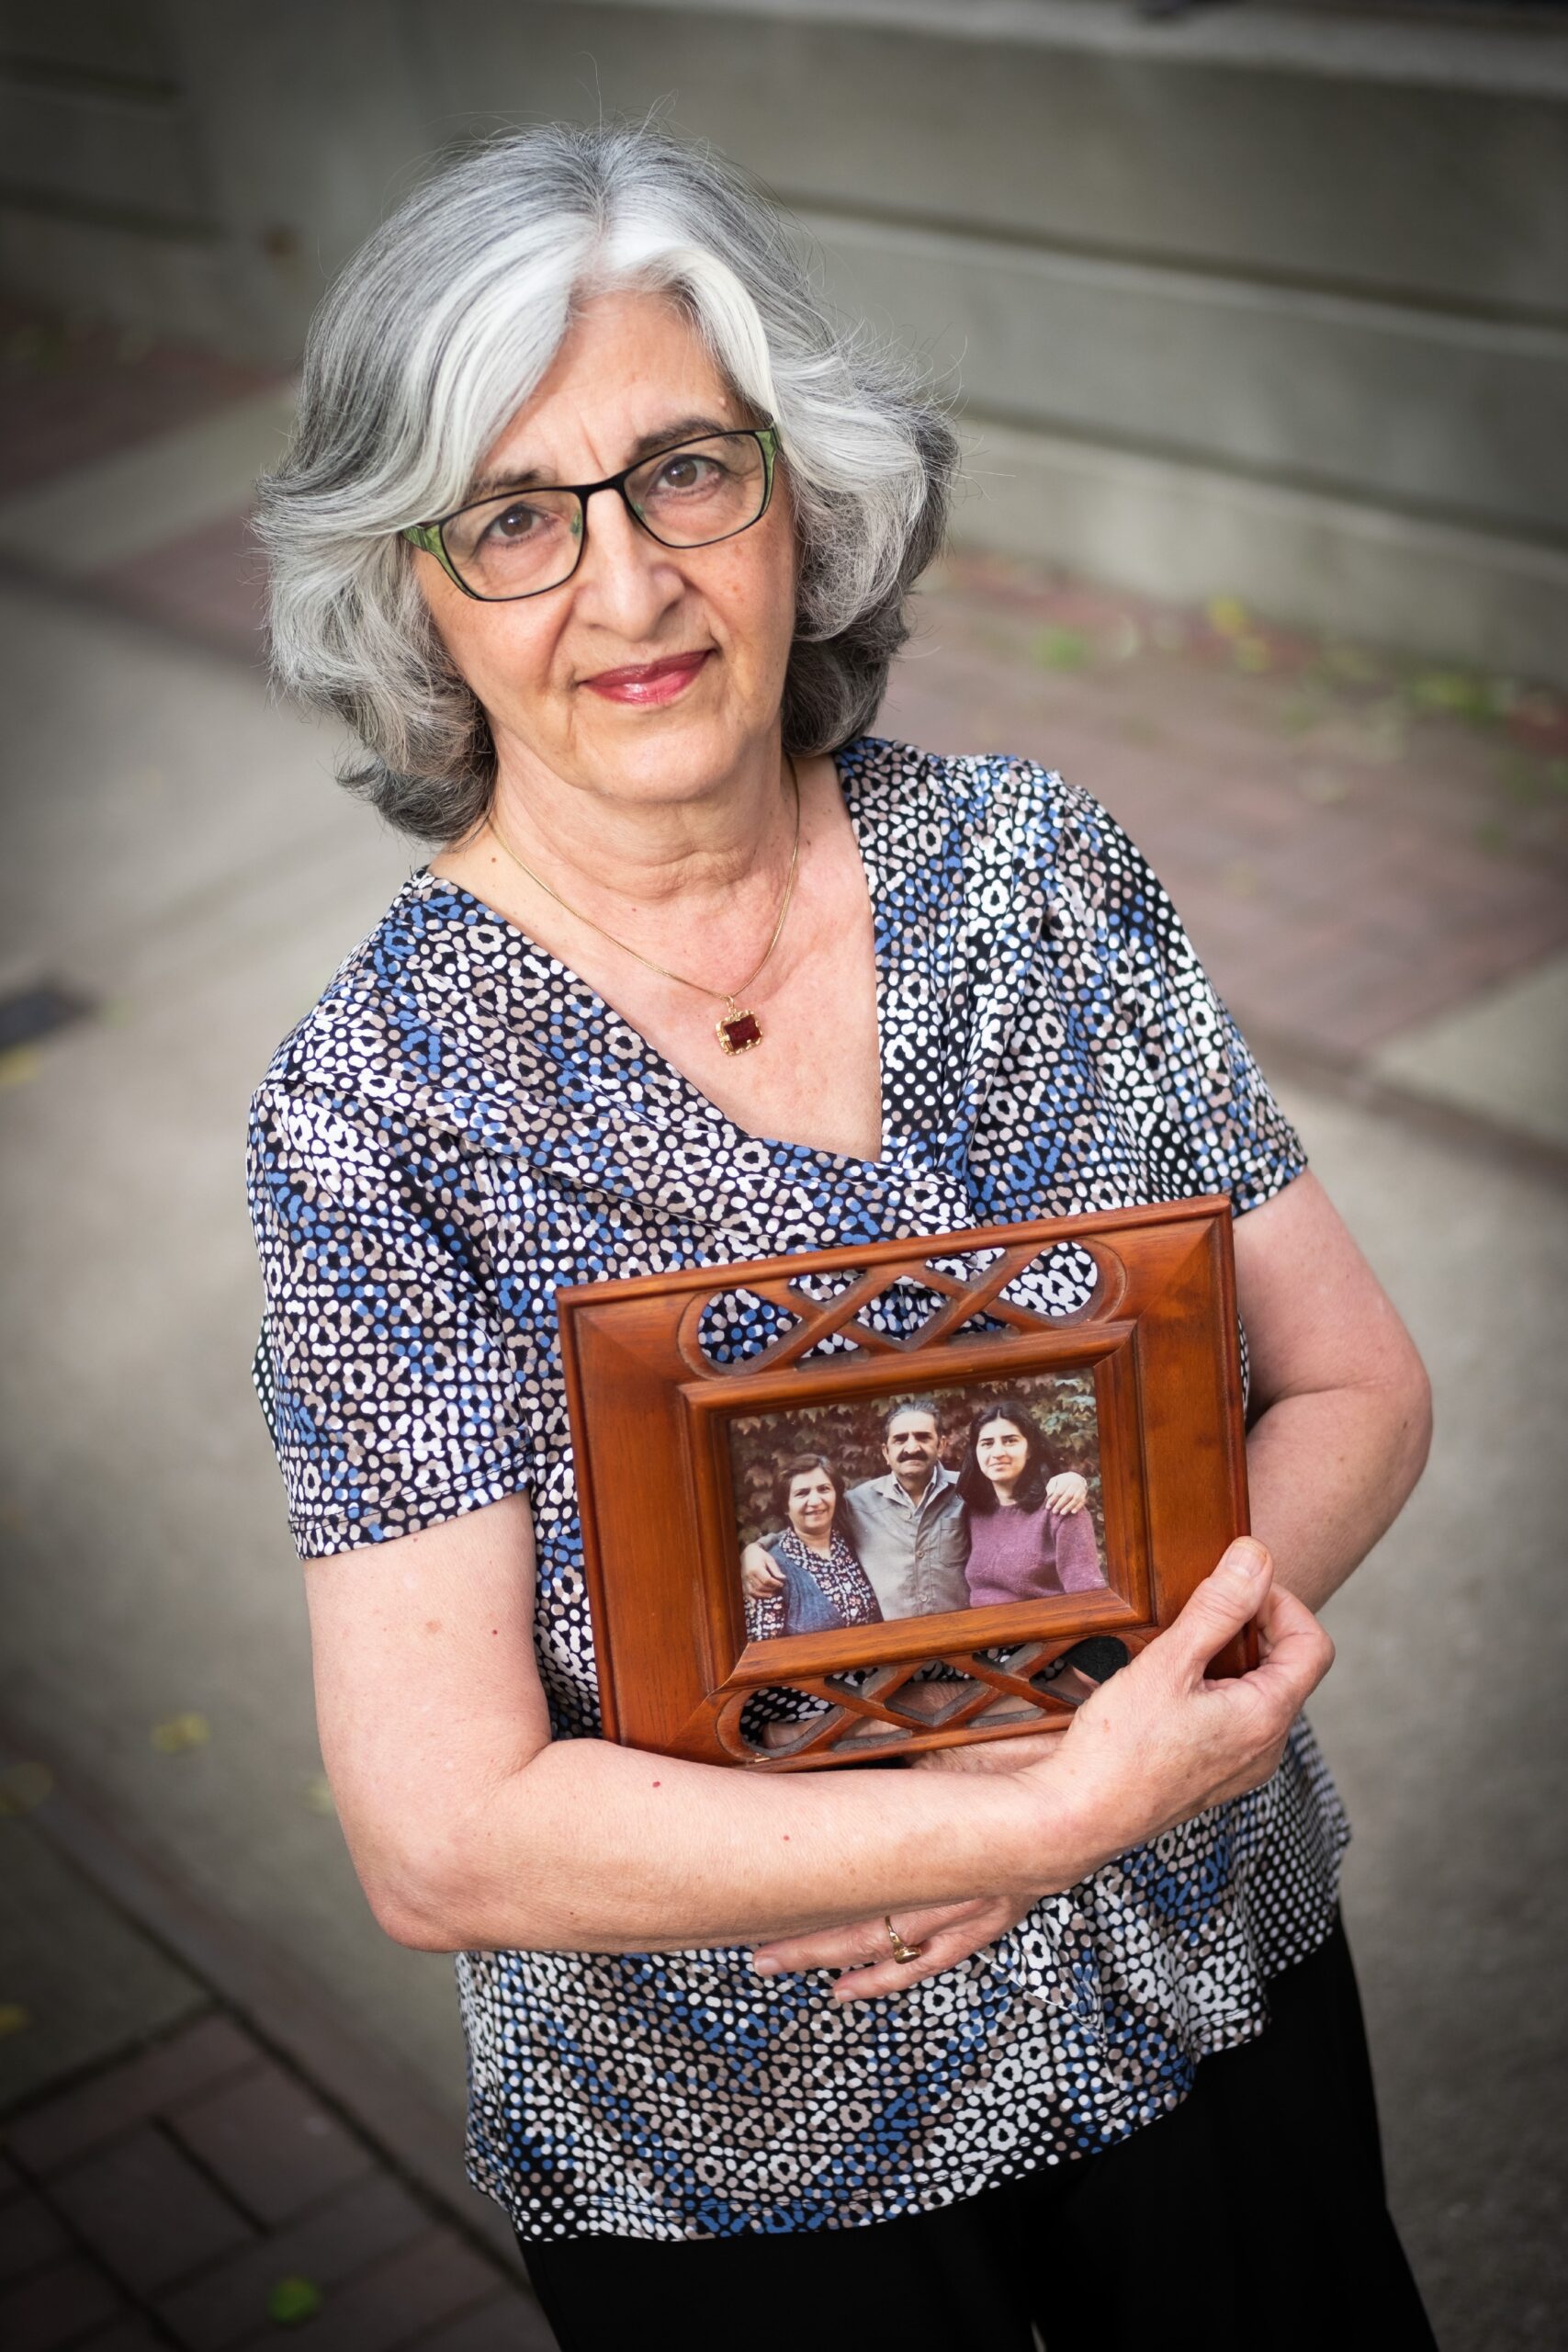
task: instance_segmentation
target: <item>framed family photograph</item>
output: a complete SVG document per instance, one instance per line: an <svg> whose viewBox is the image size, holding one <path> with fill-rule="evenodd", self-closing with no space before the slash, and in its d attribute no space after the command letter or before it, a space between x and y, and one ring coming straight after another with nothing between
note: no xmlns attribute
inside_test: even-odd
<svg viewBox="0 0 1568 2352"><path fill-rule="evenodd" d="M1241 1374L1228 1198L1218 1196L1109 1214L872 1244L564 1289L558 1299L606 1736L657 1752L773 1771L832 1765L1065 1726L1084 1697L1172 1618L1247 1520ZM1247 1637L1214 1663L1220 1674L1253 1662Z"/></svg>

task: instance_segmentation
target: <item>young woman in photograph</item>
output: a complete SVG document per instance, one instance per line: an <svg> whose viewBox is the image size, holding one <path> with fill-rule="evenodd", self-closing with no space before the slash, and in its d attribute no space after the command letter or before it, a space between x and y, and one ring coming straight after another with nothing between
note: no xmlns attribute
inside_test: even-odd
<svg viewBox="0 0 1568 2352"><path fill-rule="evenodd" d="M1017 1397L1006 1397L980 1411L973 1424L957 1488L966 1509L970 1543L967 1575L971 1603L983 1606L1097 1588L1105 1582L1092 1519L1087 1510L1065 1511L1054 1504L1046 1490L1055 1473L1043 1436L1030 1408Z"/></svg>
<svg viewBox="0 0 1568 2352"><path fill-rule="evenodd" d="M773 1514L781 1523L777 1531L745 1547L741 1562L749 1636L755 1640L881 1621L883 1613L855 1550L838 1521L842 1482L823 1455L803 1453L784 1463L776 1475L772 1496Z"/></svg>

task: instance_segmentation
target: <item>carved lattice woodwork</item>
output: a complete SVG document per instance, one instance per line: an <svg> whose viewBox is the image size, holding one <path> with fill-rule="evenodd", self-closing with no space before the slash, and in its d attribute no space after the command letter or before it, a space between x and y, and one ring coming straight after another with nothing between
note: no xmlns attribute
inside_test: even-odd
<svg viewBox="0 0 1568 2352"><path fill-rule="evenodd" d="M633 1746L762 1770L799 1770L1066 1725L1099 1676L1158 1632L1247 1519L1228 1199L1213 1198L1110 1215L901 1240L562 1291L562 1332L606 1735ZM836 1398L901 1395L1072 1370L1093 1376L1100 1435L1108 1579L1104 1589L758 1642L746 1636L727 1433L730 1419ZM1250 1654L1242 1642L1216 1667L1235 1671Z"/></svg>

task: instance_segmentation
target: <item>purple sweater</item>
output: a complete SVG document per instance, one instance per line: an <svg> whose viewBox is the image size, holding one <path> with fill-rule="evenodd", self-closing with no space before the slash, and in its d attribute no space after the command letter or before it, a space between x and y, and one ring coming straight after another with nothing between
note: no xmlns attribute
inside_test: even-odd
<svg viewBox="0 0 1568 2352"><path fill-rule="evenodd" d="M968 1512L970 1551L966 1572L972 1606L984 1606L1101 1587L1106 1581L1100 1561L1092 1518L1088 1510L1066 1516L1053 1516L1043 1502L1034 1510L998 1508L987 1513Z"/></svg>

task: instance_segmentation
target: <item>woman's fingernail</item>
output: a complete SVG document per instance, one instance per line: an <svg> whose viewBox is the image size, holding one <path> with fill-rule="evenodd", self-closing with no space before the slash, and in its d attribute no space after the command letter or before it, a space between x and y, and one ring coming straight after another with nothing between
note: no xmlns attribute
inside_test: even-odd
<svg viewBox="0 0 1568 2352"><path fill-rule="evenodd" d="M1266 1567L1269 1555L1262 1545L1252 1538L1241 1538L1231 1544L1218 1566L1241 1582L1250 1584L1257 1581Z"/></svg>
<svg viewBox="0 0 1568 2352"><path fill-rule="evenodd" d="M778 1963L773 1959L764 1956L754 1956L752 1964L755 1972L763 1975L769 1975L777 1972Z"/></svg>

